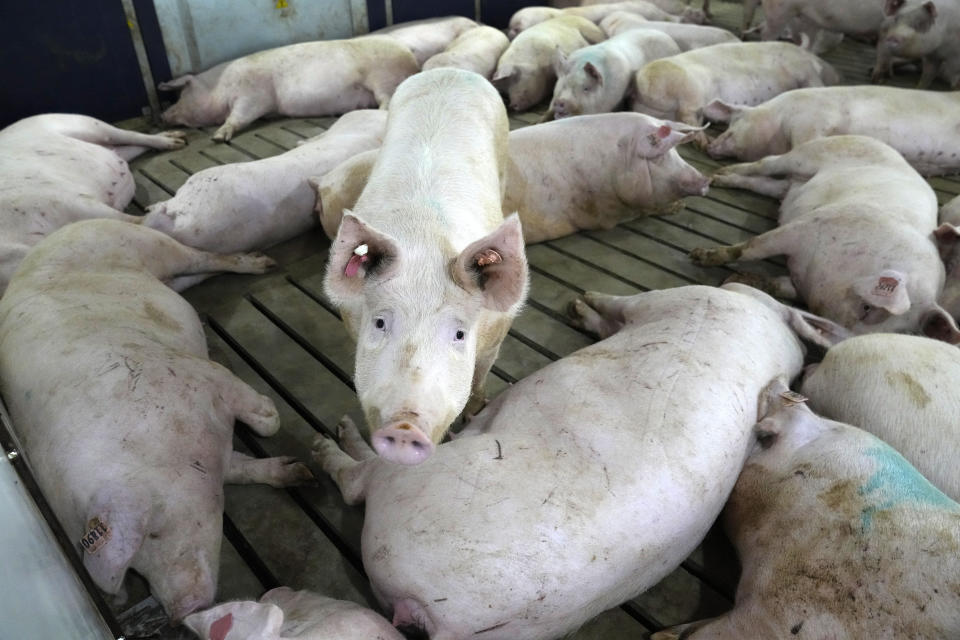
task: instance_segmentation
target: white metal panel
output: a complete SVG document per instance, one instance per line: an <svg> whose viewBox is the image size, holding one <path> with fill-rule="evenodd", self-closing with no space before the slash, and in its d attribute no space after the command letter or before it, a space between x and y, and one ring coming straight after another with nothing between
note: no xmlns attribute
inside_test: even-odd
<svg viewBox="0 0 960 640"><path fill-rule="evenodd" d="M352 0L155 0L156 10L173 78L205 70L219 63L261 50L305 41L346 38L367 31L366 4Z"/></svg>
<svg viewBox="0 0 960 640"><path fill-rule="evenodd" d="M41 639L101 640L114 638L57 543L52 533L7 457L3 454L0 458L0 545L2 551L0 587L0 638Z"/></svg>

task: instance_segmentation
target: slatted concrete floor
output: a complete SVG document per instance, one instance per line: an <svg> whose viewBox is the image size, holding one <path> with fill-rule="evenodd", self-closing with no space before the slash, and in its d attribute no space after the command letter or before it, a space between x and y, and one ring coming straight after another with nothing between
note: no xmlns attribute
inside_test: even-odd
<svg viewBox="0 0 960 640"><path fill-rule="evenodd" d="M322 278L329 242L318 229L268 251L281 264L275 272L261 276L218 276L185 293L205 318L212 354L257 389L275 399L284 423L280 434L262 440L238 424L237 447L261 455L290 455L309 461L310 444L317 432L330 434L344 412L362 421L352 382L353 346L331 304L322 296ZM566 305L585 289L624 294L696 283L719 284L733 272L727 268L697 268L685 256L693 247L741 241L775 226L777 202L743 191L712 189L706 197L687 198L685 209L674 215L628 222L611 231L586 232L528 248L532 284L529 303L507 337L488 384L490 396L558 358L591 343L593 339L570 325L565 316ZM270 587L287 585L376 606L363 574L359 551L363 510L344 506L336 487L313 465L319 477L319 486L282 491L260 486L230 486L227 492L219 599L254 598ZM717 530L681 567L650 591L592 621L571 637L578 640L635 638L664 626L715 615L731 608L738 570L734 552ZM227 144L211 144L212 129L190 132L187 149L144 157L133 162L138 187L130 212L141 212L148 204L169 198L191 174L208 167L276 155L294 147L298 141L321 132L334 121L332 117L270 120L246 131ZM867 82L873 52L864 44L847 42L826 57L844 72L849 83ZM739 23L739 4L715 3L718 24L734 29ZM960 181L956 177L931 180L942 203L960 192ZM145 623L126 637L178 637L182 632ZM681 155L706 173L719 165L694 148L681 148ZM777 275L785 273L781 259L742 268ZM133 581L129 602L114 607L119 613L138 603L146 595L142 585ZM511 116L512 127L526 126L539 118L539 112ZM916 77L899 77L894 83L907 87ZM127 612L125 622L137 618Z"/></svg>

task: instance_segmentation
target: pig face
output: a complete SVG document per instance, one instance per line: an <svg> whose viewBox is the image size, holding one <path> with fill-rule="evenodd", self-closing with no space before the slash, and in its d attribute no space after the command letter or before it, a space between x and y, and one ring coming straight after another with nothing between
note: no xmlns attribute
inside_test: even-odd
<svg viewBox="0 0 960 640"><path fill-rule="evenodd" d="M523 111L539 103L547 94L552 76L551 70L530 63L519 63L507 65L500 65L492 80L494 84L498 89L507 93L509 105L514 111Z"/></svg>
<svg viewBox="0 0 960 640"><path fill-rule="evenodd" d="M162 113L161 117L164 123L198 127L222 123L228 114L226 107L216 102L212 92L198 76L186 75L169 82L159 84L158 88L163 91L180 90L179 98L177 102Z"/></svg>
<svg viewBox="0 0 960 640"><path fill-rule="evenodd" d="M558 79L550 109L556 119L575 115L597 113L607 111L613 108L604 104L604 76L600 68L591 61L570 61L558 51L558 58L555 63L555 67Z"/></svg>
<svg viewBox="0 0 960 640"><path fill-rule="evenodd" d="M936 5L930 1L902 10L905 0L888 0L885 9L886 16L881 26L878 39L878 47L885 49L891 54L909 57L919 57L929 54L940 45L939 39L931 37L930 31L935 22L937 15Z"/></svg>
<svg viewBox="0 0 960 640"><path fill-rule="evenodd" d="M731 105L720 100L715 100L704 108L703 114L706 119L715 122L728 122L728 129L708 143L707 153L714 158L736 157L741 160L750 161L759 159L765 156L784 153L789 150L788 142L782 133L778 121L762 108Z"/></svg>
<svg viewBox="0 0 960 640"><path fill-rule="evenodd" d="M368 424L374 431L371 438L374 447L385 459L405 464L417 464L428 458L467 402L475 374L478 345L488 343L492 329L490 313L514 310L526 293L526 266L522 234L518 218L512 215L498 229L455 254L448 248L423 245L402 247L392 237L377 230L349 212L345 212L331 254L325 285L328 294L340 308L349 329L357 338L355 385Z"/></svg>
<svg viewBox="0 0 960 640"><path fill-rule="evenodd" d="M709 179L684 161L673 149L676 145L691 138L699 130L680 123L644 118L644 122L618 141L619 168L614 175L614 188L617 195L623 202L630 204L655 201L665 203L687 194L704 195L709 187Z"/></svg>

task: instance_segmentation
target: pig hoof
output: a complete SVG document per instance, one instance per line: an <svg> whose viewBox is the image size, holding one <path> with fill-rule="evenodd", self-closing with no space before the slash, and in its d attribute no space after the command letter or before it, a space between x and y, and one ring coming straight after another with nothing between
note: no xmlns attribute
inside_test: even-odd
<svg viewBox="0 0 960 640"><path fill-rule="evenodd" d="M692 262L700 266L717 266L727 263L726 257L722 249L699 248L695 248L688 254Z"/></svg>
<svg viewBox="0 0 960 640"><path fill-rule="evenodd" d="M185 132L174 130L161 132L159 135L167 139L167 149L177 149L185 147L187 143Z"/></svg>
<svg viewBox="0 0 960 640"><path fill-rule="evenodd" d="M308 467L295 458L284 456L282 457L273 458L272 481L269 485L279 488L290 486L307 485L317 485L316 479Z"/></svg>
<svg viewBox="0 0 960 640"><path fill-rule="evenodd" d="M225 124L214 133L212 140L216 142L227 142L231 140L233 133L233 127Z"/></svg>

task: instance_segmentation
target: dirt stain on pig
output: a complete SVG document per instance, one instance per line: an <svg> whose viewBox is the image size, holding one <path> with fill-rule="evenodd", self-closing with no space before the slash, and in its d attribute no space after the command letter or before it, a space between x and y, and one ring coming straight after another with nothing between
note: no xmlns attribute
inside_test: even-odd
<svg viewBox="0 0 960 640"><path fill-rule="evenodd" d="M159 326L174 331L182 331L182 326L176 320L149 301L144 303L144 312L149 319Z"/></svg>
<svg viewBox="0 0 960 640"><path fill-rule="evenodd" d="M907 373L902 371L888 371L885 376L886 381L890 386L903 391L916 407L921 408L926 406L930 403L931 399L930 395L926 392L923 386Z"/></svg>
<svg viewBox="0 0 960 640"><path fill-rule="evenodd" d="M849 480L845 480L835 484L829 489L819 494L818 497L824 504L832 510L838 510L847 503L856 495L856 489L853 482Z"/></svg>

